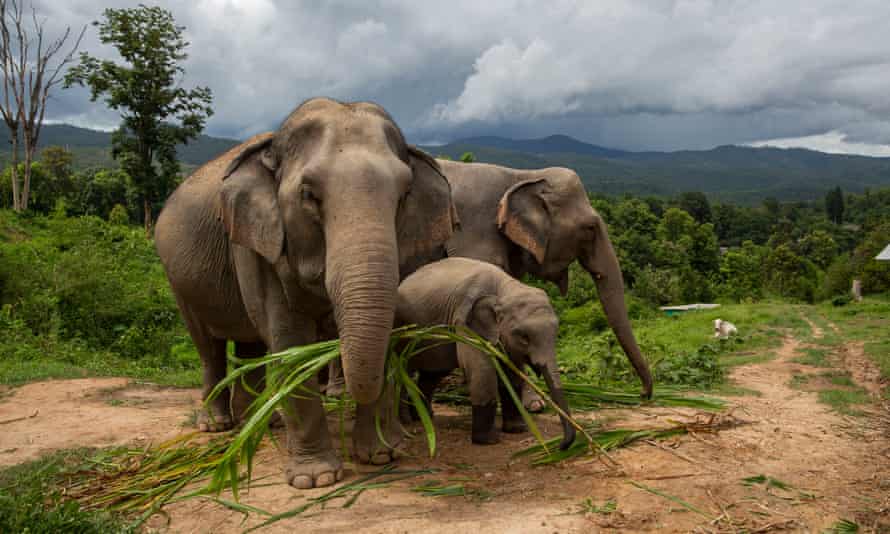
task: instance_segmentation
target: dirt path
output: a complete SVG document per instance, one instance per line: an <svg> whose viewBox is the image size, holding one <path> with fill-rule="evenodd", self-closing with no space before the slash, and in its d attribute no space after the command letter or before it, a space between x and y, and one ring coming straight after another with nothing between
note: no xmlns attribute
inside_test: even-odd
<svg viewBox="0 0 890 534"><path fill-rule="evenodd" d="M731 373L734 384L760 394L728 398L734 416L748 423L716 434L685 436L656 444L643 443L610 454L619 465L616 469L593 457L553 467L531 468L526 459L511 459L511 454L533 443L528 436L505 436L502 445L484 447L469 444L469 415L465 411L439 407L436 415L440 451L433 461L425 457L423 439L415 438L408 447L414 458L400 462L400 469L434 468L439 472L366 492L347 510L337 503L308 517L280 521L263 532L370 532L399 533L509 532L513 533L612 532L766 531L782 529L818 532L844 517L864 526L882 524L890 530L890 445L884 420L878 417L842 417L819 402L816 393L791 388L792 376L814 370L794 361L801 342L787 337L772 361L739 367ZM106 445L139 439L158 439L190 429L183 428L197 401L197 391L143 391L125 388L125 379L45 382L22 387L0 402L0 422L40 406L37 418L0 425L0 463L15 463L51 449L79 445ZM158 516L151 525L172 532L238 532L260 521L208 501L191 501L168 506L169 526ZM243 502L275 512L287 511L328 490L297 492L280 482L281 455L271 446L261 450L256 472L263 485L242 496ZM692 410L647 408L598 412L611 426L652 428L669 426L672 421L696 416ZM473 497L422 497L409 488L430 480L457 479L480 492ZM762 474L790 485L791 489L768 488L765 484L743 485L742 479ZM630 481L685 501L698 513L634 485ZM553 436L560 431L556 419L541 416L543 430ZM617 508L609 513L596 512L611 500ZM134 403L114 400L135 398ZM347 480L358 478L353 470Z"/></svg>
<svg viewBox="0 0 890 534"><path fill-rule="evenodd" d="M56 450L83 446L102 447L131 443L140 444L167 438L184 430L200 401L200 393L195 390L176 389L136 384L125 378L87 378L32 383L13 390L12 394L0 400L0 466L12 465L37 458L43 454Z"/></svg>

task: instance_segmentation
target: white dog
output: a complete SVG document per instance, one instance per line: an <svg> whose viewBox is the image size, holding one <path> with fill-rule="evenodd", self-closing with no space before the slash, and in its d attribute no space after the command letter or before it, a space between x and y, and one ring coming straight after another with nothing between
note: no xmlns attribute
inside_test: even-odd
<svg viewBox="0 0 890 534"><path fill-rule="evenodd" d="M730 322L719 319L714 319L715 338L726 338L732 334L737 334L737 328Z"/></svg>

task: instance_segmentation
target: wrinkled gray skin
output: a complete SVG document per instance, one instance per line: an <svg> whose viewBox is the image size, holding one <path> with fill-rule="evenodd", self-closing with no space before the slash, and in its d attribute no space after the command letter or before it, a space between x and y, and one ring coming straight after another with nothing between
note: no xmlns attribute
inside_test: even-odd
<svg viewBox="0 0 890 534"><path fill-rule="evenodd" d="M653 384L649 367L636 342L626 310L623 279L619 264L603 220L592 208L582 182L575 172L566 168L550 168L534 170L520 170L487 164L437 160L451 184L453 197L461 222L460 230L446 244L448 256L467 257L497 265L516 278L529 274L556 283L563 295L568 290L568 266L576 259L593 278L609 325L641 380L643 397L651 398ZM543 402L527 387L523 395L524 406L533 410L541 409Z"/></svg>
<svg viewBox="0 0 890 534"><path fill-rule="evenodd" d="M472 258L496 265L517 278L530 274L555 283L563 294L568 290L568 267L575 259L593 277L609 325L641 380L643 397L651 398L653 385L651 373L634 337L625 305L623 277L604 222L591 206L586 192L578 175L570 169L557 167L534 170L521 170L488 164L437 160L451 184L453 200L460 220L460 228L446 244L448 256ZM545 403L529 388L523 388L523 403L530 411L539 411Z"/></svg>
<svg viewBox="0 0 890 534"><path fill-rule="evenodd" d="M385 354L393 321L400 267L425 262L430 254L440 254L441 244L450 237L456 221L448 184L431 158L407 145L399 129L382 108L369 102L344 104L326 99L312 99L297 107L275 132L258 135L205 165L183 182L168 200L156 224L156 246L182 314L200 354L204 371L204 397L226 375L226 340L234 340L237 354L251 357L317 341L326 316L333 314L341 338L346 386L358 405L353 440L357 459L364 462L385 463L395 458L393 449L379 442L374 422L376 403L386 401L383 375ZM321 401L314 397L290 400L292 410L285 411L289 457L285 470L286 481L297 488L328 486L342 477L342 462L332 446ZM216 432L234 425L250 397L235 390L232 402L224 394L210 403L211 416L200 419L201 428ZM397 421L385 421L386 444L396 446L401 438ZM315 379L306 385L317 390ZM262 376L251 379L260 386Z"/></svg>
<svg viewBox="0 0 890 534"><path fill-rule="evenodd" d="M500 342L509 357L521 369L527 364L546 381L552 398L565 413L569 411L563 392L556 360L556 340L558 332L558 319L544 291L523 284L494 265L466 258L448 258L421 268L401 282L398 290L397 323L430 326L444 324L468 328L494 343ZM467 380L472 409L472 442L480 444L493 444L499 441L495 421L499 384L498 376L490 357L463 343L431 347L409 361L410 369L419 371L418 384L431 413L431 398L440 379L457 367L462 369ZM503 432L524 432L527 427L505 389L500 387ZM567 448L575 439L575 428L563 418L564 437L561 448ZM515 373L511 373L511 385L517 390L523 382Z"/></svg>

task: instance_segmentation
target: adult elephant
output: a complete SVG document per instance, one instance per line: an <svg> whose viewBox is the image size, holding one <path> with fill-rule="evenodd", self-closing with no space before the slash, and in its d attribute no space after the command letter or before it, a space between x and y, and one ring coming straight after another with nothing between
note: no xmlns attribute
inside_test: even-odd
<svg viewBox="0 0 890 534"><path fill-rule="evenodd" d="M446 244L448 256L468 257L497 265L516 278L528 274L556 283L563 295L568 290L568 266L576 259L595 281L599 297L609 324L640 379L644 398L651 398L653 384L649 367L636 342L626 310L623 277L604 222L591 206L586 192L578 175L570 169L557 167L534 170L521 170L488 164L437 160L451 185L453 198L462 226ZM524 389L523 401L527 408L538 411L544 404L528 387Z"/></svg>
<svg viewBox="0 0 890 534"><path fill-rule="evenodd" d="M358 460L382 464L392 460L400 434L396 431L380 442L373 415L384 385L384 361L394 314L400 266L422 263L451 236L456 221L449 185L433 159L408 144L393 119L380 107L371 103L341 103L319 97L303 103L290 114L275 132L258 135L204 165L179 186L166 203L155 227L156 246L182 314L203 362L204 397L226 374L226 340L233 340L238 355L255 356L317 341L320 323L332 312L340 334L346 386L358 405L352 441ZM297 488L328 486L342 477L342 463L331 442L321 401L315 394L289 400L292 409L283 410L290 456L284 472L288 482ZM227 395L216 398L199 422L205 430L223 430L235 424L247 401L236 391L231 404ZM317 391L315 379L306 386Z"/></svg>

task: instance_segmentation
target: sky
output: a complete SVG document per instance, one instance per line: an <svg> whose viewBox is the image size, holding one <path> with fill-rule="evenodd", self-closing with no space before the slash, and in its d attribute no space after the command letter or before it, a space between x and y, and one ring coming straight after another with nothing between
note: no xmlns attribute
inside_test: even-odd
<svg viewBox="0 0 890 534"><path fill-rule="evenodd" d="M890 156L890 3L885 0L705 0L597 1L453 0L446 2L415 0L298 1L276 0L182 0L157 3L172 11L190 43L183 86L208 86L213 92L215 113L207 125L206 134L239 138L274 129L293 107L313 96L375 101L387 108L413 144L434 144L477 135L529 138L563 133L599 145L629 150L705 149L724 144L799 146L832 152ZM117 115L80 88L56 91L47 113L49 120L108 130L118 123ZM48 34L98 20L104 8L138 4L89 0L33 0L38 13L45 16ZM113 48L99 43L96 28L90 26L80 49L101 57L115 57Z"/></svg>

